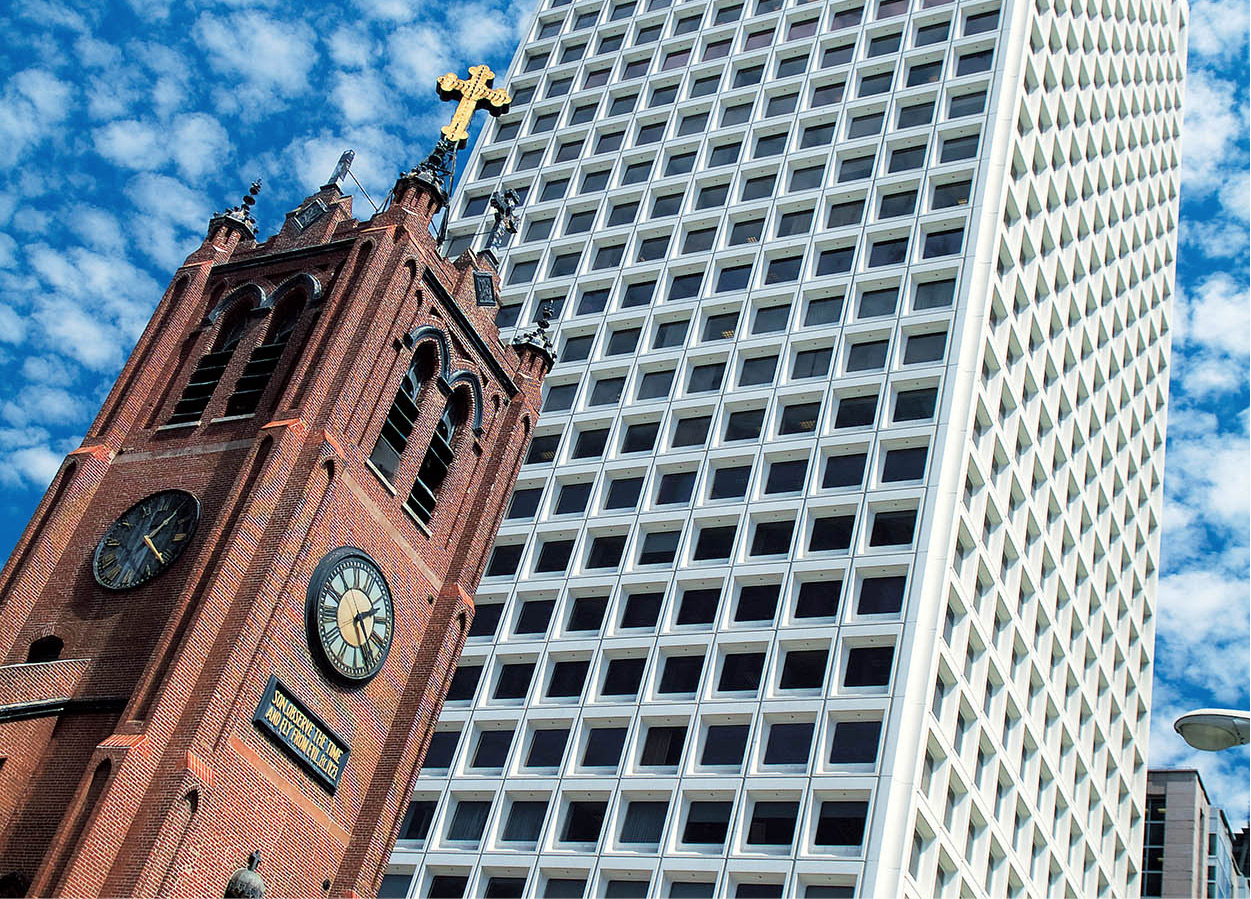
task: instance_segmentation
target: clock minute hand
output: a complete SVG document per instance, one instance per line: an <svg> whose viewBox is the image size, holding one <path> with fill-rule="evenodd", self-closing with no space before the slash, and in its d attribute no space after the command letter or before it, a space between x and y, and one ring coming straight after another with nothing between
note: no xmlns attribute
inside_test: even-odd
<svg viewBox="0 0 1251 899"><path fill-rule="evenodd" d="M177 510L168 516L164 521L153 530L149 532L148 537L154 536L174 519L177 514Z"/></svg>

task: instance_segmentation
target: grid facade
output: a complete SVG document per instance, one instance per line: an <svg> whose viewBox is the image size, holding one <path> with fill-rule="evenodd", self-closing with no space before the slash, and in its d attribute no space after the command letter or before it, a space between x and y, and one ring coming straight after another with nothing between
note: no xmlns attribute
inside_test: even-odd
<svg viewBox="0 0 1251 899"><path fill-rule="evenodd" d="M505 262L500 324L528 323L550 301L559 322L559 362L546 381L544 412L477 597L477 615L384 885L384 895L553 896L1132 895L1138 888L1170 304L1175 249L1185 7L1151 0L804 3L547 2L541 7L507 77L515 100L465 162L449 231L449 255L483 237L489 192L512 187L524 197L522 222Z"/></svg>

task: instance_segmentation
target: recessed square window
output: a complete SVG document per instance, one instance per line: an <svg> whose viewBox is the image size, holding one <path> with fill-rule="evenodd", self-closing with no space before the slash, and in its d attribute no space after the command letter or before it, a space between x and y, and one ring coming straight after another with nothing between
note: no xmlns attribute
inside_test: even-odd
<svg viewBox="0 0 1251 899"><path fill-rule="evenodd" d="M735 89L760 84L763 78L764 70L763 66L750 66L745 68L740 69L734 73L732 87Z"/></svg>
<svg viewBox="0 0 1251 899"><path fill-rule="evenodd" d="M889 682L894 652L894 646L883 647L856 647L849 650L847 660L847 667L844 676L844 686L855 687L886 686Z"/></svg>
<svg viewBox="0 0 1251 899"><path fill-rule="evenodd" d="M584 484L566 484L561 487L555 509L555 514L584 513L591 490L591 483Z"/></svg>
<svg viewBox="0 0 1251 899"><path fill-rule="evenodd" d="M937 398L937 388L923 388L912 390L902 390L897 394L894 418L895 422L929 419L933 416Z"/></svg>
<svg viewBox="0 0 1251 899"><path fill-rule="evenodd" d="M518 635L535 634L546 634L555 603L551 600L532 600L524 603L513 632Z"/></svg>
<svg viewBox="0 0 1251 899"><path fill-rule="evenodd" d="M475 613L467 637L495 636L504 605L501 603L483 604L475 604Z"/></svg>
<svg viewBox="0 0 1251 899"><path fill-rule="evenodd" d="M884 114L879 112L861 115L852 118L848 126L848 138L853 139L877 134L881 132L884 122Z"/></svg>
<svg viewBox="0 0 1251 899"><path fill-rule="evenodd" d="M928 447L921 447L887 450L883 467L882 481L887 482L914 480L923 478L928 452Z"/></svg>
<svg viewBox="0 0 1251 899"><path fill-rule="evenodd" d="M523 519L533 517L537 511L538 504L543 491L541 487L515 490L506 517L510 519Z"/></svg>
<svg viewBox="0 0 1251 899"><path fill-rule="evenodd" d="M839 401L834 428L858 427L872 424L876 416L877 398L876 394L867 396L845 397Z"/></svg>
<svg viewBox="0 0 1251 899"><path fill-rule="evenodd" d="M796 492L802 490L806 476L808 463L806 458L798 460L773 462L770 466L764 493L769 494Z"/></svg>
<svg viewBox="0 0 1251 899"><path fill-rule="evenodd" d="M810 721L800 723L775 723L770 727L763 760L764 765L806 765L809 758L814 728Z"/></svg>
<svg viewBox="0 0 1251 899"><path fill-rule="evenodd" d="M808 54L801 54L778 59L775 70L774 78L784 78L805 73L808 66Z"/></svg>
<svg viewBox="0 0 1251 899"><path fill-rule="evenodd" d="M749 726L745 724L734 724L730 725L712 725L708 727L700 764L707 766L738 766L742 763L749 731Z"/></svg>
<svg viewBox="0 0 1251 899"><path fill-rule="evenodd" d="M868 803L861 801L826 801L821 803L814 842L819 846L860 846L863 840L867 814Z"/></svg>
<svg viewBox="0 0 1251 899"><path fill-rule="evenodd" d="M654 628L657 622L664 594L660 592L642 592L627 595L620 625L622 629L637 628Z"/></svg>
<svg viewBox="0 0 1251 899"><path fill-rule="evenodd" d="M693 394L695 393L715 391L720 389L724 371L724 363L719 362L693 366L690 371L687 386L687 393Z"/></svg>
<svg viewBox="0 0 1251 899"><path fill-rule="evenodd" d="M671 391L674 373L672 369L659 371L645 372L640 380L636 398L641 401L645 400L668 397Z"/></svg>
<svg viewBox="0 0 1251 899"><path fill-rule="evenodd" d="M626 535L597 536L592 540L590 552L588 554L586 566L589 569L600 569L615 568L619 566L626 541Z"/></svg>
<svg viewBox="0 0 1251 899"><path fill-rule="evenodd" d="M524 548L524 544L503 544L495 546L486 571L486 576L490 577L508 575L515 573Z"/></svg>
<svg viewBox="0 0 1251 899"><path fill-rule="evenodd" d="M973 93L950 96L948 104L948 118L957 118L969 115L981 114L984 110L986 93L983 91Z"/></svg>
<svg viewBox="0 0 1251 899"><path fill-rule="evenodd" d="M451 897L451 899L462 899L468 884L468 875L433 875L426 896L430 899L437 897Z"/></svg>
<svg viewBox="0 0 1251 899"><path fill-rule="evenodd" d="M669 234L655 237L647 238L640 241L637 257L637 261L641 262L657 260L665 257L670 241Z"/></svg>
<svg viewBox="0 0 1251 899"><path fill-rule="evenodd" d="M689 807L686 824L683 831L682 842L689 844L704 845L723 845L726 839L732 803L728 801L692 801Z"/></svg>
<svg viewBox="0 0 1251 899"><path fill-rule="evenodd" d="M608 804L602 801L570 801L569 807L561 839L566 842L593 843L598 841Z"/></svg>
<svg viewBox="0 0 1251 899"><path fill-rule="evenodd" d="M863 215L863 199L831 205L825 226L832 228L860 223Z"/></svg>
<svg viewBox="0 0 1251 899"><path fill-rule="evenodd" d="M901 129L931 124L933 119L934 105L931 101L899 107L897 117L897 127Z"/></svg>
<svg viewBox="0 0 1251 899"><path fill-rule="evenodd" d="M862 291L858 309L858 317L867 318L895 314L898 296L898 288L887 288Z"/></svg>
<svg viewBox="0 0 1251 899"><path fill-rule="evenodd" d="M908 364L913 364L938 361L942 359L945 352L947 335L945 331L927 334L910 335L906 341L903 363Z"/></svg>
<svg viewBox="0 0 1251 899"><path fill-rule="evenodd" d="M832 551L845 550L850 547L855 520L854 515L839 515L815 518L809 543L809 551Z"/></svg>
<svg viewBox="0 0 1251 899"><path fill-rule="evenodd" d="M774 258L769 261L765 279L765 285L793 282L799 280L803 265L804 257L801 255L788 257Z"/></svg>
<svg viewBox="0 0 1251 899"><path fill-rule="evenodd" d="M648 726L639 765L649 767L676 767L680 762L687 731L686 726Z"/></svg>
<svg viewBox="0 0 1251 899"><path fill-rule="evenodd" d="M731 442L740 440L757 439L760 435L764 418L764 409L754 409L752 410L741 410L733 412L727 417L724 441Z"/></svg>
<svg viewBox="0 0 1251 899"><path fill-rule="evenodd" d="M700 271L674 276L669 288L668 301L678 301L693 298L697 296L702 285L704 272ZM685 322L681 322L683 333L685 335Z"/></svg>
<svg viewBox="0 0 1251 899"><path fill-rule="evenodd" d="M662 694L687 694L696 692L703 669L704 657L700 656L671 656L666 659L657 693Z"/></svg>
<svg viewBox="0 0 1251 899"><path fill-rule="evenodd" d="M653 342L653 349L660 349L683 345L689 325L687 319L677 321L665 322L658 324Z"/></svg>
<svg viewBox="0 0 1251 899"><path fill-rule="evenodd" d="M460 730L447 730L445 731L437 731L433 734L424 759L422 769L444 769L449 768L460 738ZM478 674L482 670L479 665ZM463 666L458 671L462 670Z"/></svg>
<svg viewBox="0 0 1251 899"><path fill-rule="evenodd" d="M670 157L666 165L665 172L665 176L669 176L687 174L693 170L696 158L696 154L693 152L676 154Z"/></svg>
<svg viewBox="0 0 1251 899"><path fill-rule="evenodd" d="M636 348L641 332L641 328L621 328L613 331L610 335L605 351L607 356L619 355L633 353Z"/></svg>
<svg viewBox="0 0 1251 899"><path fill-rule="evenodd" d="M983 51L965 54L959 57L957 61L956 72L957 77L988 71L992 68L993 60L993 48Z"/></svg>
<svg viewBox="0 0 1251 899"><path fill-rule="evenodd" d="M534 842L538 840L542 824L545 817L548 803L544 801L530 801L514 800L511 805L501 837L502 842ZM524 878L508 878L518 880L520 884L524 885ZM494 881L500 878L490 878ZM516 895L522 895L518 891Z"/></svg>
<svg viewBox="0 0 1251 899"><path fill-rule="evenodd" d="M941 231L933 231L926 234L922 254L923 258L933 258L959 254L962 248L963 238L963 228Z"/></svg>
<svg viewBox="0 0 1251 899"><path fill-rule="evenodd" d="M710 150L708 163L710 167L715 167L734 164L738 159L741 148L741 144L733 143L714 147Z"/></svg>
<svg viewBox="0 0 1251 899"><path fill-rule="evenodd" d="M936 83L942 79L942 60L932 62L918 63L909 67L906 78L906 86L911 87Z"/></svg>
<svg viewBox="0 0 1251 899"><path fill-rule="evenodd" d="M790 305L776 305L757 309L752 326L752 335L771 333L786 330L789 319Z"/></svg>
<svg viewBox="0 0 1251 899"><path fill-rule="evenodd" d="M845 85L842 81L834 83L814 86L811 102L812 109L838 104L842 101L845 90ZM829 48L825 51L822 58L823 67L842 64L850 61L853 51L853 46Z"/></svg>
<svg viewBox="0 0 1251 899"><path fill-rule="evenodd" d="M954 300L955 279L940 280L920 283L916 287L914 297L913 308L918 311L928 309L950 306Z"/></svg>
<svg viewBox="0 0 1251 899"><path fill-rule="evenodd" d="M660 531L646 534L639 555L638 564L642 565L671 563L674 559L681 536L681 531Z"/></svg>
<svg viewBox="0 0 1251 899"><path fill-rule="evenodd" d="M835 724L829 760L830 764L872 764L876 762L879 745L882 721L839 721Z"/></svg>
<svg viewBox="0 0 1251 899"><path fill-rule="evenodd" d="M738 602L734 614L734 622L760 621L770 621L775 617L779 588L779 584L763 584L759 585L745 585L740 589Z"/></svg>
<svg viewBox="0 0 1251 899"><path fill-rule="evenodd" d="M757 242L762 234L764 219L753 219L751 220L740 220L732 225L729 241L730 245L738 245ZM724 278L731 269L723 269L721 278Z"/></svg>
<svg viewBox="0 0 1251 899"><path fill-rule="evenodd" d="M842 585L841 579L836 578L830 580L812 581L801 583L796 602L795 618L804 618L833 617L837 615Z"/></svg>
<svg viewBox="0 0 1251 899"><path fill-rule="evenodd" d="M853 486L861 486L867 457L865 453L854 453L852 454L831 456L827 461L822 484L823 488L831 488Z"/></svg>
<svg viewBox="0 0 1251 899"><path fill-rule="evenodd" d="M563 411L571 408L578 386L577 382L569 384L553 385L548 386L542 407L542 411ZM510 509L510 517L512 517Z"/></svg>
<svg viewBox="0 0 1251 899"><path fill-rule="evenodd" d="M436 807L436 802L427 800L419 800L410 803L400 828L401 839L422 841L427 838Z"/></svg>
<svg viewBox="0 0 1251 899"><path fill-rule="evenodd" d="M527 225L524 238L526 242L545 240L551 235L552 227L555 219L548 218L546 219L539 219L530 221Z"/></svg>
<svg viewBox="0 0 1251 899"><path fill-rule="evenodd" d="M743 387L755 386L772 383L776 367L776 357L767 356L744 360L739 377L738 386Z"/></svg>
<svg viewBox="0 0 1251 899"><path fill-rule="evenodd" d="M823 276L843 273L851 271L854 256L854 247L847 247L825 250L820 253L816 268L816 275Z"/></svg>
<svg viewBox="0 0 1251 899"><path fill-rule="evenodd" d="M776 522L761 522L757 524L755 533L750 552L752 556L767 555L783 555L789 552L794 526L794 521L778 521Z"/></svg>
<svg viewBox="0 0 1251 899"><path fill-rule="evenodd" d="M746 653L728 653L725 657L717 689L724 692L758 691L763 670L765 656L763 652L748 652Z"/></svg>
<svg viewBox="0 0 1251 899"><path fill-rule="evenodd" d="M589 429L579 433L571 456L575 459L597 457L602 455L605 447L608 434L608 428L601 429Z"/></svg>
<svg viewBox="0 0 1251 899"><path fill-rule="evenodd" d="M500 667L500 672L497 679L494 699L523 699L528 691L535 666L534 662L505 664Z"/></svg>
<svg viewBox="0 0 1251 899"><path fill-rule="evenodd" d="M971 187L971 181L962 181L941 185L935 185L933 192L931 205L933 209L949 208L967 205L970 197Z"/></svg>
<svg viewBox="0 0 1251 899"><path fill-rule="evenodd" d="M897 614L902 607L906 582L906 576L878 576L876 577L867 577L862 581L857 610L858 614Z"/></svg>
<svg viewBox="0 0 1251 899"><path fill-rule="evenodd" d="M616 404L620 401L625 381L625 377L606 377L594 382L589 401L589 405L594 406Z"/></svg>
<svg viewBox="0 0 1251 899"><path fill-rule="evenodd" d="M572 697L579 697L582 692L589 666L589 661L583 660L559 661L554 664L546 695L551 698Z"/></svg>
<svg viewBox="0 0 1251 899"><path fill-rule="evenodd" d="M913 170L921 167L925 160L926 147L922 145L915 147L908 147L896 149L891 152L887 171L891 173Z"/></svg>
<svg viewBox="0 0 1251 899"><path fill-rule="evenodd" d="M714 94L718 91L721 78L720 74L716 74L711 76L696 79L691 87L689 97L692 99L709 95Z"/></svg>
<svg viewBox="0 0 1251 899"><path fill-rule="evenodd" d="M598 632L601 628L607 605L607 597L600 597L578 597L574 599L566 629L571 632Z"/></svg>
<svg viewBox="0 0 1251 899"><path fill-rule="evenodd" d="M879 512L875 515L870 538L870 546L906 545L911 543L914 535L916 519L916 509L897 511Z"/></svg>
<svg viewBox="0 0 1251 899"><path fill-rule="evenodd" d="M628 165L623 172L621 182L623 186L645 182L651 173L652 163L649 159L648 161ZM641 128L638 143L646 142L642 139L642 130ZM652 140L658 140L660 137L652 137ZM663 128L663 124L657 127Z"/></svg>
<svg viewBox="0 0 1251 899"><path fill-rule="evenodd" d="M797 106L798 100L798 95L793 93L780 95L770 97L766 106L765 116L768 117L793 114Z"/></svg>
<svg viewBox="0 0 1251 899"><path fill-rule="evenodd" d="M746 202L771 197L775 190L776 178L773 174L746 179L743 184L739 200ZM752 220L752 221L736 223L737 239L733 236L736 231L732 231L731 245L756 242L759 238L763 227L763 220ZM742 229L737 228L739 224L743 225Z"/></svg>
<svg viewBox="0 0 1251 899"><path fill-rule="evenodd" d="M691 416L677 420L672 443L673 448L679 447L701 445L706 441L708 430L711 420L711 416Z"/></svg>
<svg viewBox="0 0 1251 899"><path fill-rule="evenodd" d="M573 540L551 540L543 543L535 568L537 572L546 573L566 571L573 546Z"/></svg>
<svg viewBox="0 0 1251 899"><path fill-rule="evenodd" d="M791 372L791 379L802 379L816 377L825 377L828 373L832 356L832 350L828 348L803 350L796 353Z"/></svg>
<svg viewBox="0 0 1251 899"><path fill-rule="evenodd" d="M867 56L871 58L895 53L899 51L902 40L902 35L899 31L892 34L879 35L870 39Z"/></svg>
<svg viewBox="0 0 1251 899"><path fill-rule="evenodd" d="M888 92L892 85L894 77L893 70L880 73L861 76L858 97L868 97Z"/></svg>
<svg viewBox="0 0 1251 899"><path fill-rule="evenodd" d="M587 882L585 878L558 878L552 877L547 879L544 888L543 899L583 899L586 889Z"/></svg>
<svg viewBox="0 0 1251 899"><path fill-rule="evenodd" d="M835 134L835 125L830 123L806 127L801 134L800 149L808 149L816 147L826 147L832 145Z"/></svg>
<svg viewBox="0 0 1251 899"><path fill-rule="evenodd" d="M719 274L716 289L717 293L746 289L750 284L752 269L752 264L724 267Z"/></svg>
<svg viewBox="0 0 1251 899"><path fill-rule="evenodd" d="M920 47L943 42L949 38L950 22L941 22L935 24L918 27L914 46Z"/></svg>
<svg viewBox="0 0 1251 899"><path fill-rule="evenodd" d="M685 235L682 246L682 253L704 252L713 248L716 236L716 227L692 230Z"/></svg>
<svg viewBox="0 0 1251 899"><path fill-rule="evenodd" d="M589 732L582 763L586 767L615 767L619 764L626 735L626 727L592 727Z"/></svg>
<svg viewBox="0 0 1251 899"><path fill-rule="evenodd" d="M714 621L719 604L721 593L720 588L701 588L683 590L676 620L677 625L709 624ZM732 541L733 535L729 537Z"/></svg>
<svg viewBox="0 0 1251 899"><path fill-rule="evenodd" d="M447 695L447 700L452 701L472 699L476 691L482 671L482 665L459 665L454 674Z"/></svg>
<svg viewBox="0 0 1251 899"><path fill-rule="evenodd" d="M731 53L732 41L728 39L711 42L706 46L702 58L704 62L726 57Z"/></svg>
<svg viewBox="0 0 1251 899"><path fill-rule="evenodd" d="M799 803L794 801L758 801L754 805L746 839L747 845L790 846L794 839ZM735 899L745 899L749 897L782 896L782 884L758 884L745 882L739 884ZM755 890L759 887L765 887L770 889ZM744 887L752 888L745 892Z"/></svg>
<svg viewBox="0 0 1251 899"><path fill-rule="evenodd" d="M848 372L879 370L885 367L889 344L889 340L867 341L853 344L849 347L846 368Z"/></svg>
<svg viewBox="0 0 1251 899"><path fill-rule="evenodd" d="M784 152L788 135L784 133L761 137L757 139L752 159L760 159L778 155Z"/></svg>
<svg viewBox="0 0 1251 899"><path fill-rule="evenodd" d="M909 215L915 211L916 203L916 190L910 190L891 194L883 194L879 203L879 218L886 218Z"/></svg>
<svg viewBox="0 0 1251 899"><path fill-rule="evenodd" d="M630 800L626 806L626 810L619 839L623 844L658 844L663 834L663 827L669 806L668 802Z"/></svg>
<svg viewBox="0 0 1251 899"><path fill-rule="evenodd" d="M843 183L870 177L873 172L874 158L873 154L857 157L844 158L839 165L838 179L839 183Z"/></svg>
<svg viewBox="0 0 1251 899"><path fill-rule="evenodd" d="M484 829L491 805L490 801L477 801L461 800L457 804L448 828L447 839L457 841L480 841Z"/></svg>
<svg viewBox="0 0 1251 899"><path fill-rule="evenodd" d="M723 184L702 188L699 192L696 203L696 210L720 207L724 205L728 196L728 185Z"/></svg>
<svg viewBox="0 0 1251 899"><path fill-rule="evenodd" d="M638 692L646 660L642 658L611 659L608 664L601 693L605 696L635 696Z"/></svg>
<svg viewBox="0 0 1251 899"><path fill-rule="evenodd" d="M810 433L815 430L820 410L820 404L815 402L789 405L783 408L779 425L779 434L784 435L806 433Z"/></svg>
<svg viewBox="0 0 1251 899"><path fill-rule="evenodd" d="M908 238L903 238L875 241L871 246L868 264L871 267L876 267L901 264L907 261L908 243Z"/></svg>
<svg viewBox="0 0 1251 899"><path fill-rule="evenodd" d="M622 452L627 453L647 451L653 449L659 428L659 422L632 424L627 426L622 440Z"/></svg>
<svg viewBox="0 0 1251 899"><path fill-rule="evenodd" d="M740 499L745 496L748 483L750 478L751 466L730 466L716 469L710 490L710 499Z"/></svg>

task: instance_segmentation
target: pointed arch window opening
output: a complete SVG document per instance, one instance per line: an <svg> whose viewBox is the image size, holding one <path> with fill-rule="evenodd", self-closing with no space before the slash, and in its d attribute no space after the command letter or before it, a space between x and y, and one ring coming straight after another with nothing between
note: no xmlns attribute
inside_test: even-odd
<svg viewBox="0 0 1251 899"><path fill-rule="evenodd" d="M423 524L428 524L433 516L440 489L446 479L454 459L453 444L459 424L465 419L455 394L446 401L443 413L436 427L412 488L406 501L406 508Z"/></svg>
<svg viewBox="0 0 1251 899"><path fill-rule="evenodd" d="M167 424L174 425L198 422L206 409L237 347L248 327L248 309L241 303L224 322L214 343L214 348L200 359L172 412Z"/></svg>
<svg viewBox="0 0 1251 899"><path fill-rule="evenodd" d="M254 348L229 400L224 413L226 417L248 415L256 412L261 399L273 376L304 310L306 301L302 295L281 306L276 312L264 341Z"/></svg>
<svg viewBox="0 0 1251 899"><path fill-rule="evenodd" d="M392 405L385 418L378 438L370 455L370 462L389 482L393 482L419 413L419 393L434 371L434 363L431 357L433 349L425 346L417 351L399 387Z"/></svg>

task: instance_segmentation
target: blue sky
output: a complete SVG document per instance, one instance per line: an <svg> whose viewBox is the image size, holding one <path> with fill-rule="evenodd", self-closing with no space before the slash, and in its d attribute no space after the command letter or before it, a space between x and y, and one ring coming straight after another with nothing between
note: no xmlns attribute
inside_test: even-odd
<svg viewBox="0 0 1251 899"><path fill-rule="evenodd" d="M326 179L343 148L357 150L353 170L376 200L385 195L398 172L425 157L447 112L434 98L433 78L484 60L502 74L528 18L531 1L472 0L459 4L366 0L329 4L234 0L192 6L167 0L78 3L26 0L0 15L0 157L9 163L0 176L0 449L0 557L8 554L65 453L75 447L178 264L198 244L210 213L234 204L253 177L266 181L256 210L263 234L271 234L283 215ZM1192 4L1178 288L1175 307L1162 570L1158 608L1151 765L1199 767L1210 793L1237 825L1248 820L1248 752L1191 752L1170 730L1174 716L1194 706L1248 707L1251 477L1248 429L1248 373L1251 330L1248 301L1248 6L1245 0L1201 0ZM357 197L357 213L368 214L368 203Z"/></svg>

